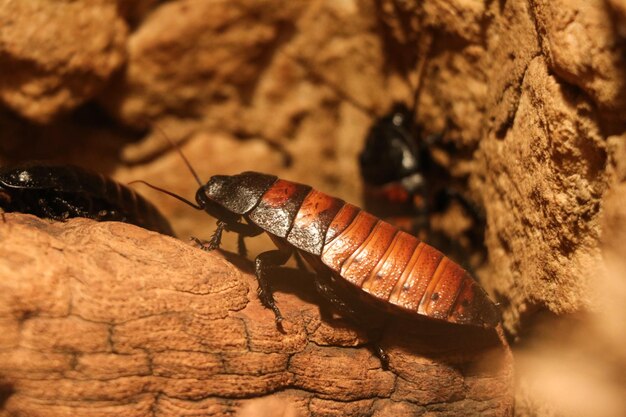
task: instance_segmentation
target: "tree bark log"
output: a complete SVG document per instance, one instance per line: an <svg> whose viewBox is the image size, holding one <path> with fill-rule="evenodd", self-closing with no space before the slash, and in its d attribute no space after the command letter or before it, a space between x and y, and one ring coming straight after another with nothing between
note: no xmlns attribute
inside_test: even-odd
<svg viewBox="0 0 626 417"><path fill-rule="evenodd" d="M407 327L407 322L395 321L385 328L380 342L390 356L390 368L386 372L368 347L363 331L340 319L323 319L319 310L329 307L317 296L306 272L286 269L275 270L276 299L285 317L284 332L277 331L273 314L257 300L255 278L249 271L249 261L230 255L240 269L216 253L207 253L175 239L122 223L98 223L82 218L60 223L18 214L5 214L6 222L0 224L0 380L3 415L90 416L272 415L315 416L455 416L512 416L512 360L508 347L496 331L486 331L425 321Z"/></svg>

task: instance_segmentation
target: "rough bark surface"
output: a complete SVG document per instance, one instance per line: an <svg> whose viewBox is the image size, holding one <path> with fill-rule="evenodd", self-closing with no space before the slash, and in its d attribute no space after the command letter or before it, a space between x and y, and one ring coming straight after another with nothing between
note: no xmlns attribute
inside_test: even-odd
<svg viewBox="0 0 626 417"><path fill-rule="evenodd" d="M299 416L379 416L512 415L512 358L495 331L475 331L457 326L396 322L384 332L381 343L390 355L390 371L381 370L380 361L369 351L362 334L340 320L320 318L320 304L306 273L294 270L278 278L278 302L285 317L284 333L277 330L272 313L261 305L256 296L254 275L240 270L217 255L204 252L175 239L120 223L97 223L82 218L58 224L26 215L6 214L6 223L0 223L0 320L2 324L0 351L3 415L90 416L126 415L130 416L225 415L283 409Z"/></svg>

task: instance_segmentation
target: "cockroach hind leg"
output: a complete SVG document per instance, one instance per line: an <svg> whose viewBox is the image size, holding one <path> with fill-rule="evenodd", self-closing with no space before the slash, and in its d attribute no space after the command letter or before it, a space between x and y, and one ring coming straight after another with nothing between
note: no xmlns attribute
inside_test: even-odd
<svg viewBox="0 0 626 417"><path fill-rule="evenodd" d="M264 307L271 309L275 316L275 322L278 329L282 332L284 332L282 323L284 319L280 310L277 306L274 297L270 294L268 295L267 291L260 284L257 290L257 295Z"/></svg>
<svg viewBox="0 0 626 417"><path fill-rule="evenodd" d="M342 299L335 291L332 284L332 275L328 273L317 273L315 280L315 287L317 291L323 298L327 300L331 307L335 309L341 316L351 322L367 335L368 345L371 350L380 360L382 369L388 371L389 358L386 352L379 344L380 338L377 331L370 329L367 322L363 321L361 316L352 308L346 303ZM321 310L322 316L329 316L328 310ZM332 314L329 315L332 319Z"/></svg>
<svg viewBox="0 0 626 417"><path fill-rule="evenodd" d="M328 302L332 308L342 316L356 323L358 322L358 314L349 306L342 299L335 291L331 282L331 275L327 273L318 273L315 277L314 283L317 293ZM324 315L328 315L327 311ZM331 313L330 317L332 317Z"/></svg>
<svg viewBox="0 0 626 417"><path fill-rule="evenodd" d="M474 221L480 225L484 225L486 222L485 216L482 210L479 206L457 190L449 187L445 187L442 191L442 195L441 198L444 199L444 204L449 205L452 201L456 201L466 212Z"/></svg>

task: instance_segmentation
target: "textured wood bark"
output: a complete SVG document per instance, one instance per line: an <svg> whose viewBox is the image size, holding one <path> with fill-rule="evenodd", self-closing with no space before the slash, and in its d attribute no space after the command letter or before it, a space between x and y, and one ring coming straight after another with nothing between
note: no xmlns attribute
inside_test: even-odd
<svg viewBox="0 0 626 417"><path fill-rule="evenodd" d="M6 214L6 223L0 223L0 377L2 389L2 415L91 416L126 415L131 416L224 415L283 411L292 415L383 416L512 415L512 361L509 349L497 333L430 322L408 324L397 320L385 329L381 343L390 354L390 371L382 371L379 361L367 347L363 332L336 318L323 319L319 312L326 304L317 297L307 274L296 270L276 270L277 300L285 317L284 332L277 331L273 314L258 303L254 276L244 270L250 263L235 257L243 271L216 254L204 252L175 239L121 223L100 223L76 218L62 224L26 215Z"/></svg>

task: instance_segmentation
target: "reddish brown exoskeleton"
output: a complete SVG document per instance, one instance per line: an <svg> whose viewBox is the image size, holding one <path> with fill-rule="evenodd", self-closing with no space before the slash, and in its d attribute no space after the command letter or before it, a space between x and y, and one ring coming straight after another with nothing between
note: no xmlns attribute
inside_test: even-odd
<svg viewBox="0 0 626 417"><path fill-rule="evenodd" d="M283 265L293 255L304 258L316 272L315 284L320 294L354 319L356 315L339 295L346 288L390 310L407 313L415 317L425 317L462 325L493 328L500 322L499 310L479 285L464 269L430 245L349 203L316 190L310 186L281 179L273 175L254 172L246 172L233 176L215 175L204 185L182 153L181 154L200 186L196 194L196 204L165 190L149 185L217 218L217 229L210 241L194 240L207 250L214 250L220 246L223 231L231 231L239 234L240 252L246 253L242 238L256 236L266 231L278 249L260 253L255 260L255 271L259 286L258 293L261 302L273 311L279 327L283 317L274 299L267 275L268 267ZM385 366L387 357L379 347L377 351Z"/></svg>
<svg viewBox="0 0 626 417"><path fill-rule="evenodd" d="M274 311L278 321L282 318L263 276L267 265L283 265L296 250L315 270L327 285L330 277L344 281L356 290L365 292L379 300L415 314L459 324L487 327L494 327L499 321L498 309L482 289L465 270L436 249L407 233L343 200L329 196L306 185L279 179L275 176L253 172L246 172L233 176L214 176L197 191L196 198L198 206L219 219L218 231L208 245L210 249L218 247L222 230L231 230L243 236L254 236L266 231L279 249L260 254L256 260L256 270L260 288L259 294L263 302Z"/></svg>

